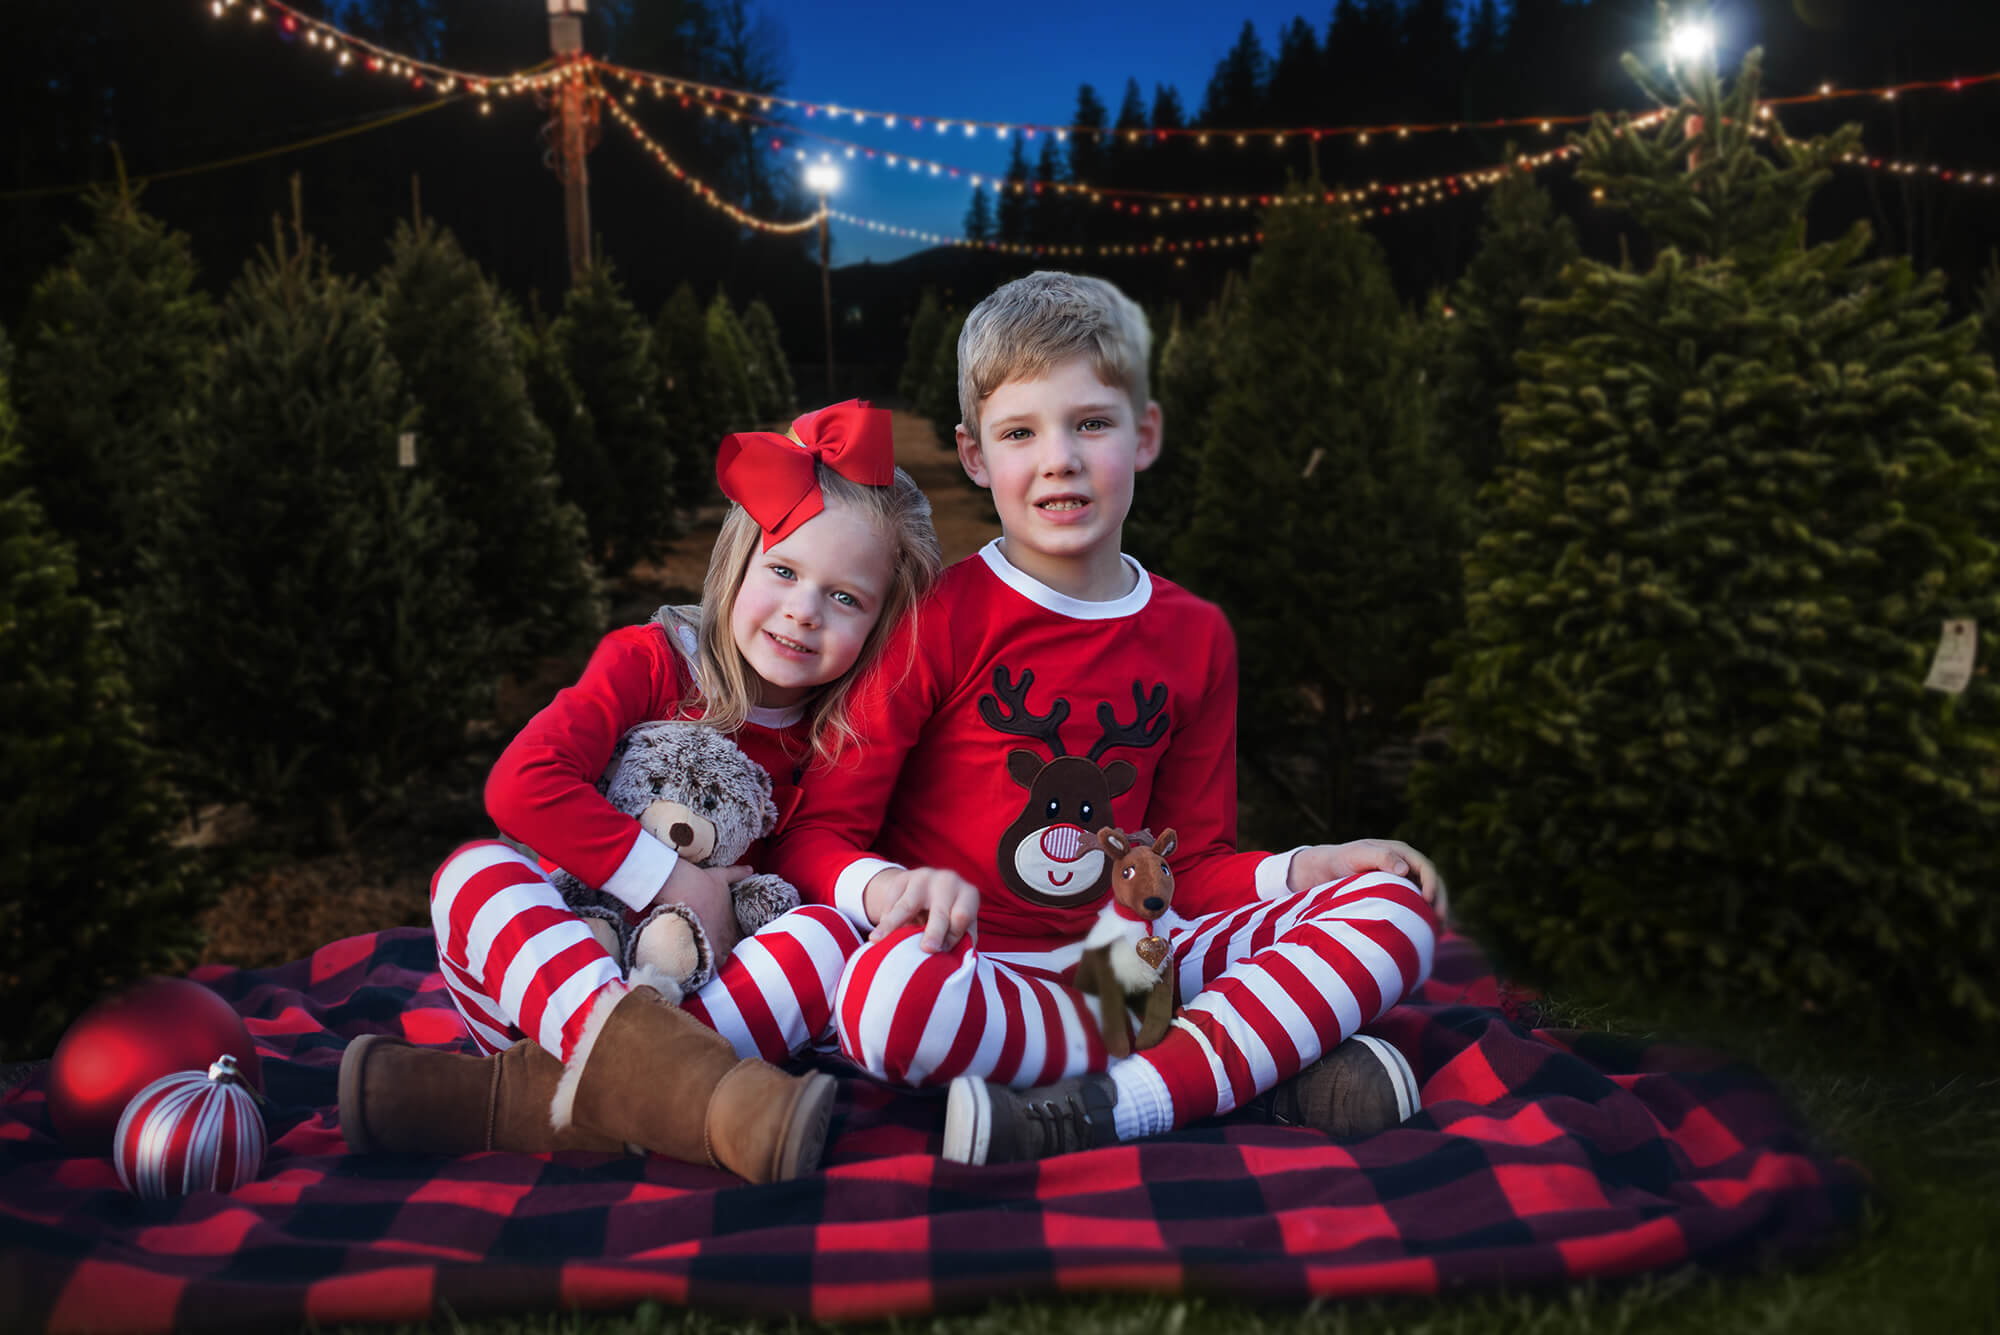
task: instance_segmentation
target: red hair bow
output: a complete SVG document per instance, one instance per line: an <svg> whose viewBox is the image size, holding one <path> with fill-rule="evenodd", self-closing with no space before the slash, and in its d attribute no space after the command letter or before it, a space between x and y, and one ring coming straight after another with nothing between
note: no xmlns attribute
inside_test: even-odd
<svg viewBox="0 0 2000 1335"><path fill-rule="evenodd" d="M816 480L814 463L821 463L859 485L886 486L893 481L895 468L890 413L861 400L849 400L795 418L790 435L771 432L736 433L723 437L718 454L717 477L723 494L747 510L763 530L763 549L769 549L824 509L824 499Z"/></svg>

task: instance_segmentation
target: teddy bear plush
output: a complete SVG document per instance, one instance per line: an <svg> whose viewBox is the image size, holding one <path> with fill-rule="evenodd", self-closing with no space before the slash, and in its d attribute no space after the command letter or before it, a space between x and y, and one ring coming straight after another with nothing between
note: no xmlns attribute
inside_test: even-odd
<svg viewBox="0 0 2000 1335"><path fill-rule="evenodd" d="M615 808L638 819L644 829L702 867L737 865L754 841L770 833L779 818L770 776L726 736L697 722L655 721L635 726L620 740L597 786ZM634 923L621 902L558 869L551 877L569 907L585 919L593 933L624 966L630 981L654 986L670 1003L704 985L715 975L716 959L706 934L694 912L683 903L656 905ZM801 902L796 888L778 876L757 873L733 885L732 894L736 921L745 937Z"/></svg>

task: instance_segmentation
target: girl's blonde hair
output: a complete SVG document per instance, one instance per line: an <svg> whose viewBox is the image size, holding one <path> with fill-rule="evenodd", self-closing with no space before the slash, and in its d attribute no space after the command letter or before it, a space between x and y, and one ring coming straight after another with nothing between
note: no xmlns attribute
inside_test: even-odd
<svg viewBox="0 0 2000 1335"><path fill-rule="evenodd" d="M844 506L865 517L892 546L891 577L880 614L852 668L807 699L810 744L817 761L830 767L858 736L849 719L849 693L853 682L878 658L890 632L938 580L944 565L928 499L907 472L898 467L889 486L857 484L821 464L814 471L827 507ZM697 652L697 677L705 708L703 722L730 734L745 725L755 704L754 673L733 641L728 622L752 559L761 548L762 529L742 506L732 504L721 528L705 577Z"/></svg>

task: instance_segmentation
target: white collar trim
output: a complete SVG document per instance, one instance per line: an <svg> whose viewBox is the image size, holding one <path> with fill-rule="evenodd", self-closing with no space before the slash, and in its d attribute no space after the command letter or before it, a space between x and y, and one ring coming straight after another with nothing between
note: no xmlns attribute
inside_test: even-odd
<svg viewBox="0 0 2000 1335"><path fill-rule="evenodd" d="M751 707L746 716L746 722L769 729L781 730L799 723L805 716L805 704L801 702L781 708ZM698 691L703 689L700 679L696 634L686 623L676 623L669 637L677 641Z"/></svg>
<svg viewBox="0 0 2000 1335"><path fill-rule="evenodd" d="M805 715L805 706L803 702L780 708L753 707L748 711L746 722L770 729L783 729L798 723Z"/></svg>
<svg viewBox="0 0 2000 1335"><path fill-rule="evenodd" d="M1120 559L1136 576L1133 588L1121 597L1108 601L1090 601L1075 598L1057 591L1012 565L1000 550L1001 539L995 538L981 548L978 554L995 576L1031 602L1057 614L1078 620L1106 620L1133 615L1144 609L1150 600L1151 584L1149 573L1131 556L1121 552Z"/></svg>

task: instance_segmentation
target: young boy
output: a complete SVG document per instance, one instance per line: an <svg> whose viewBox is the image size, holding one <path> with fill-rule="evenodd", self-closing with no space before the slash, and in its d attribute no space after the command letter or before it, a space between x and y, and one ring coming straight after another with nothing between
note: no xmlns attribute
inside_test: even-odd
<svg viewBox="0 0 2000 1335"><path fill-rule="evenodd" d="M1348 1136L1392 1125L1417 1107L1416 1082L1406 1061L1380 1039L1354 1035L1428 976L1441 886L1432 864L1405 844L1375 840L1268 855L1235 850L1235 726L1237 671L1233 637L1221 610L1148 573L1120 549L1135 478L1161 451L1161 411L1146 393L1148 330L1138 306L1104 281L1044 271L1001 287L970 313L959 341L959 459L974 482L992 492L1004 535L952 569L857 698L858 757L814 784L772 854L773 870L843 911L871 936L845 970L834 1016L843 1051L879 1078L912 1085L950 1084L944 1154L963 1163L1029 1159L1163 1131L1232 1108L1275 1088L1272 1115ZM1109 892L1109 863L1090 837L1103 826L1178 830L1172 906L1157 928L1169 939L1184 1008L1165 1039L1148 1050L1108 1064L1097 1001L1066 984Z"/></svg>

